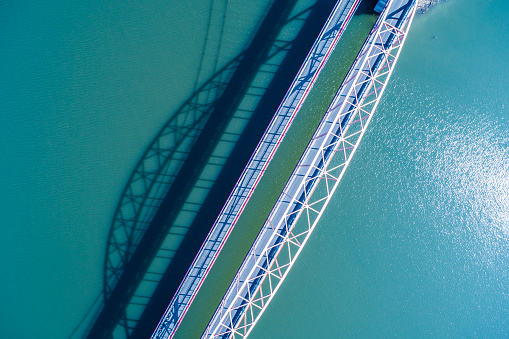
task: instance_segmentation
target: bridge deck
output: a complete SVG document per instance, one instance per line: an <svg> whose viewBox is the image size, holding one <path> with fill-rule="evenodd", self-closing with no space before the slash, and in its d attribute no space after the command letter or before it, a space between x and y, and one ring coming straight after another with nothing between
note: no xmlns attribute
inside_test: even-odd
<svg viewBox="0 0 509 339"><path fill-rule="evenodd" d="M216 259L219 253L273 156L313 85L361 0L339 0L310 51L278 109L236 185L229 197L196 257L173 298L153 335L154 338L163 338L172 337Z"/></svg>
<svg viewBox="0 0 509 339"><path fill-rule="evenodd" d="M393 0L388 2L387 6L375 25L299 162L228 290L207 327L204 337L244 337L248 335L286 276L328 203L363 135L388 81L402 46L415 11L416 0ZM299 222L301 214L306 219Z"/></svg>

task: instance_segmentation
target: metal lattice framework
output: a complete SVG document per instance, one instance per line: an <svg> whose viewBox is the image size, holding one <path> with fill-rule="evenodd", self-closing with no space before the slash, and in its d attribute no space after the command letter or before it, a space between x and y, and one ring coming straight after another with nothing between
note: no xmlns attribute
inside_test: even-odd
<svg viewBox="0 0 509 339"><path fill-rule="evenodd" d="M391 0L378 20L356 59L351 69L320 124L284 190L204 333L203 337L242 338L247 337L286 277L319 220L337 187L363 136L384 91L396 63L415 12L415 0Z"/></svg>

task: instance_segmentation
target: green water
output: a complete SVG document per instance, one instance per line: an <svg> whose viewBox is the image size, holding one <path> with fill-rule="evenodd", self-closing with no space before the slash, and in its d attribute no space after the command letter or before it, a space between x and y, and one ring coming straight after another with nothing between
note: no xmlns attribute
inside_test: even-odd
<svg viewBox="0 0 509 339"><path fill-rule="evenodd" d="M283 337L506 337L509 326L509 155L509 101L507 56L509 52L509 4L503 0L451 0L416 18L386 94L337 192L291 273L252 333L252 338ZM198 70L210 6L210 1L100 2L1 2L0 6L0 136L1 235L0 240L0 338L67 338L102 289L102 270L106 240L113 211L128 176L151 138L194 88L196 78L204 80L213 69L208 64L198 78ZM239 52L264 4L231 0L225 28L229 38L221 49L220 64ZM273 170L275 181L284 186L284 170ZM221 6L212 6L216 17L221 17ZM220 19L211 21L216 33Z"/></svg>

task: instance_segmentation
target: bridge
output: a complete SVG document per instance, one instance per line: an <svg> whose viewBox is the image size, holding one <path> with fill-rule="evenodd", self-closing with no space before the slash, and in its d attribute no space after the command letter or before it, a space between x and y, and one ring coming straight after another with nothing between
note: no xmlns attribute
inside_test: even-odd
<svg viewBox="0 0 509 339"><path fill-rule="evenodd" d="M85 334L89 338L117 337L118 329L123 327L123 337L147 337L155 326L152 338L172 338L276 151L361 0L340 0L328 10L330 14L299 70L293 72L285 62L279 71L271 73L272 81L266 90L282 88L276 82L284 73L297 74L282 101L277 109L271 110L269 100L256 93L257 107L244 109L240 93L260 92L254 75L282 54L292 61L303 49L293 41L270 45L267 41L277 40L279 25L319 15L313 6L290 18L291 0L276 0L246 50L217 71L210 80L206 81L166 124L147 150L135 169L119 203L111 229L105 266L104 298ZM415 12L415 0L380 0L376 8L382 12L285 188L204 333L204 337L243 337L248 335L288 273L327 205L362 137L390 77ZM241 152L245 153L240 133L231 141L231 132L227 142L237 142L234 151L218 155L217 149L229 128L228 121L249 111L254 118L257 111L268 111L275 112L268 123L262 117L260 126L268 126L263 133L255 128L248 129L260 140L250 158L243 162ZM185 228L181 224L182 211L191 210L197 202L189 198L197 187L211 191L211 182L227 183L230 177L240 177L228 193L210 194L198 204L218 207L212 227L196 229L196 225L207 225L216 208L210 208L206 216L194 214ZM203 175L214 157L228 160L221 165L225 168L233 167L232 157L247 165L237 175L223 174L213 177ZM172 242L191 253L198 253L188 265L181 253L164 245ZM194 168L199 158L205 159L203 167ZM317 29L303 24L301 32ZM169 291L175 291L169 304L166 300ZM318 8L325 9L324 2L317 1ZM164 313L159 323L153 317ZM177 287L175 276L183 276ZM198 243L190 238L205 239Z"/></svg>
<svg viewBox="0 0 509 339"><path fill-rule="evenodd" d="M365 132L391 75L405 39L416 9L416 0L396 0L387 2L382 0L377 5L376 10L383 11L340 88L271 213L205 331L203 337L247 337L288 273L328 204ZM307 63L313 60L325 62L330 51L326 52L323 58L315 57L324 54L319 47L322 40L330 35L330 26L339 28L336 38L340 37L358 3L353 1L339 1L297 78L260 143L206 240L153 335L153 338L171 338L190 305L240 214L293 118L286 115L289 107L296 113L314 80L304 82L307 86L295 87L310 78ZM279 134L273 132L275 126L283 131ZM287 118L287 125L278 121ZM318 72L312 72L314 78Z"/></svg>
<svg viewBox="0 0 509 339"><path fill-rule="evenodd" d="M416 9L416 0L391 0L382 4L383 11L316 131L271 213L210 322L202 337L207 338L217 337L226 338L231 337L242 338L247 337L288 274L328 204L357 148L375 111L393 70L404 42Z"/></svg>

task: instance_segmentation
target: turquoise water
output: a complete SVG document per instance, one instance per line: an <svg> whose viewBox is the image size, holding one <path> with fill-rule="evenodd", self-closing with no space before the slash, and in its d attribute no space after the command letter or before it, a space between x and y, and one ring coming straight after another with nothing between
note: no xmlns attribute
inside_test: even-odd
<svg viewBox="0 0 509 339"><path fill-rule="evenodd" d="M505 1L451 0L416 18L386 94L360 147L332 202L292 271L253 332L252 337L425 336L507 336L509 314L509 177L509 91L507 85L509 69L504 62L509 50L509 4ZM0 117L0 171L2 230L0 241L0 338L67 338L101 290L104 252L110 221L121 191L140 154L170 114L193 90L204 41L202 37L211 2L187 1L153 2L145 4L94 1L85 3L57 2L50 4L11 2L0 4L0 94L2 105ZM234 0L226 28L232 33L220 59L224 61L236 53L248 35L241 33L255 24L246 13L259 13L264 7Z"/></svg>
<svg viewBox="0 0 509 339"><path fill-rule="evenodd" d="M63 1L43 2L9 1L0 3L0 99L2 103L0 118L0 172L2 231L0 238L0 338L28 338L35 334L42 338L68 338L102 289L103 261L111 219L124 185L144 149L173 112L212 72L238 53L247 40L267 2L230 1L225 21L222 1L157 1L148 3L95 1L84 3ZM227 40L217 50L220 29L224 30ZM210 12L211 35L206 43L205 35ZM203 49L206 53L203 66L198 72Z"/></svg>

